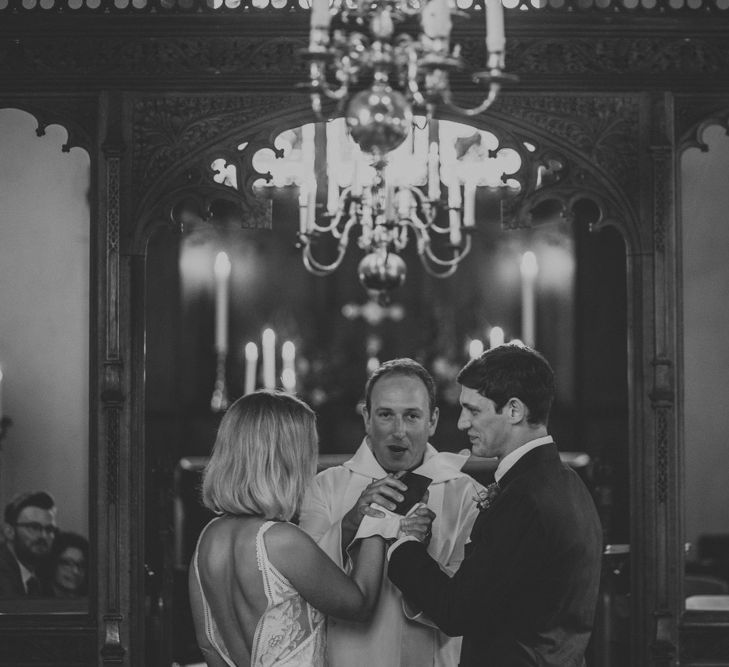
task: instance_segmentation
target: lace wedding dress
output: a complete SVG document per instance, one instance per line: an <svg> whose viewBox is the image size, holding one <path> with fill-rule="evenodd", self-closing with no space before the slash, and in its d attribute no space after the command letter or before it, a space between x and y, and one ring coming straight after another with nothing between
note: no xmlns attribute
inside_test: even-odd
<svg viewBox="0 0 729 667"><path fill-rule="evenodd" d="M258 622L255 630L250 666L255 667L266 667L275 665L279 667L324 667L326 663L325 616L306 602L269 560L263 534L276 523L268 520L259 528L256 538L256 550L258 566L261 573L268 605ZM229 667L237 667L224 644L202 588L198 566L198 551L202 532L193 557L195 572L201 595L205 619L205 631L209 640Z"/></svg>

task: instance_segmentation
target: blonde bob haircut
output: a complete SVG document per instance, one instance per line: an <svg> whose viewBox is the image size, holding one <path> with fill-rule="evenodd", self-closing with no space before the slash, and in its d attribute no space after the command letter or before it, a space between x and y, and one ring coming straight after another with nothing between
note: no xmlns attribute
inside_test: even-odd
<svg viewBox="0 0 729 667"><path fill-rule="evenodd" d="M302 401L289 394L278 391L261 390L243 396L232 404L222 419L210 459L203 473L202 498L205 506L219 514L245 515L258 515L268 519L289 520L297 514L307 487L315 475L318 445L315 414L311 408Z"/></svg>

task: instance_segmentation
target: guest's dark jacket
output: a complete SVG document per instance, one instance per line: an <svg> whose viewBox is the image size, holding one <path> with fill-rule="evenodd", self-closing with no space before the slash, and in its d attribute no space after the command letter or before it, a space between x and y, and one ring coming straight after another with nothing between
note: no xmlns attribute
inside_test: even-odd
<svg viewBox="0 0 729 667"><path fill-rule="evenodd" d="M8 548L6 544L0 544L0 598L16 598L25 596L25 589L22 579L19 565L14 555Z"/></svg>
<svg viewBox="0 0 729 667"><path fill-rule="evenodd" d="M443 572L418 541L405 542L393 551L389 565L389 578L448 635L463 635L460 666L465 667L577 667L581 665L592 628L600 580L602 541L600 522L591 496L577 474L561 462L555 444L540 445L526 454L500 480L501 491L489 508L481 512L474 525L464 561L452 578Z"/></svg>

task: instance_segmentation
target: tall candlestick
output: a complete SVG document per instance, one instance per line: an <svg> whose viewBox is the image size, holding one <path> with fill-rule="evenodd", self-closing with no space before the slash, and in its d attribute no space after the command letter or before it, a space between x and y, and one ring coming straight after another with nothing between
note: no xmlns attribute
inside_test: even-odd
<svg viewBox="0 0 729 667"><path fill-rule="evenodd" d="M294 393L296 386L295 363L295 344L291 341L285 341L282 346L281 352L282 362L282 384L285 390L290 393Z"/></svg>
<svg viewBox="0 0 729 667"><path fill-rule="evenodd" d="M535 253L528 251L522 255L520 266L521 277L522 313L522 340L528 346L532 347L535 345L536 327L535 281L538 271L538 267Z"/></svg>
<svg viewBox="0 0 729 667"><path fill-rule="evenodd" d="M267 389L274 389L276 385L275 370L275 332L270 328L266 328L262 334L262 363L264 387Z"/></svg>
<svg viewBox="0 0 729 667"><path fill-rule="evenodd" d="M488 53L499 52L503 52L505 47L504 19L503 14L503 8L501 0L485 0L486 38L486 45Z"/></svg>
<svg viewBox="0 0 729 667"><path fill-rule="evenodd" d="M214 267L216 291L215 348L219 354L227 352L228 342L228 297L229 279L231 271L231 264L227 254L224 252L219 252L216 257Z"/></svg>
<svg viewBox="0 0 729 667"><path fill-rule="evenodd" d="M255 390L257 370L258 354L258 348L256 344L252 342L248 342L245 347L245 376L244 393L249 394Z"/></svg>
<svg viewBox="0 0 729 667"><path fill-rule="evenodd" d="M504 336L504 332L502 328L498 326L491 327L489 334L489 347L492 349L501 345L504 344L505 337Z"/></svg>

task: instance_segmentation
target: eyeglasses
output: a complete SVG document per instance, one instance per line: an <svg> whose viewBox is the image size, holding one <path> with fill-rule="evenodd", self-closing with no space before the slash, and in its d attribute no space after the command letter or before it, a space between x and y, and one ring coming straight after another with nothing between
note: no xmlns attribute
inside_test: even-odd
<svg viewBox="0 0 729 667"><path fill-rule="evenodd" d="M23 528L32 533L37 535L43 533L54 538L58 531L58 527L53 525L46 525L36 522L22 522L14 524L16 527Z"/></svg>
<svg viewBox="0 0 729 667"><path fill-rule="evenodd" d="M74 568L81 571L85 570L86 566L85 562L81 561L77 561L70 558L60 558L58 561L59 566L62 566L70 568Z"/></svg>

